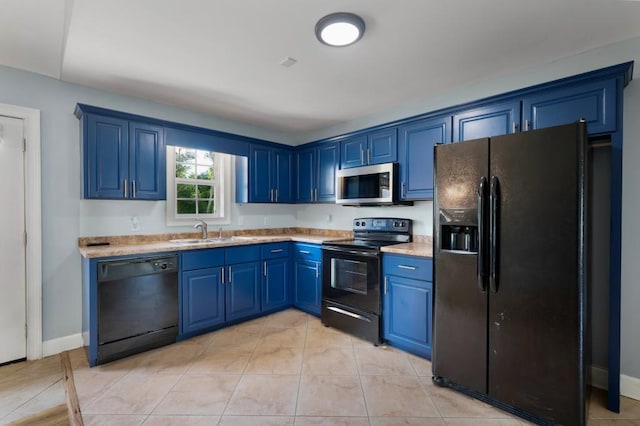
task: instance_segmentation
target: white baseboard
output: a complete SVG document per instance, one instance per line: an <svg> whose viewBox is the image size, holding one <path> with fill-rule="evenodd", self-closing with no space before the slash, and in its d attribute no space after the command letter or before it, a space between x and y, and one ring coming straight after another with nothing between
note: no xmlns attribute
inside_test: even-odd
<svg viewBox="0 0 640 426"><path fill-rule="evenodd" d="M620 394L633 399L640 400L640 378L620 374ZM607 390L608 386L608 373L607 369L596 365L591 365L591 386L601 389Z"/></svg>
<svg viewBox="0 0 640 426"><path fill-rule="evenodd" d="M590 386L600 389L607 390L608 386L608 372L605 368L595 365L591 365L591 377Z"/></svg>
<svg viewBox="0 0 640 426"><path fill-rule="evenodd" d="M59 338L48 340L43 342L42 351L43 349L43 357L58 354L65 351L75 349L83 346L83 340L81 332L76 334L70 335Z"/></svg>
<svg viewBox="0 0 640 426"><path fill-rule="evenodd" d="M640 400L640 378L638 378L621 374L620 381L620 394L634 399Z"/></svg>

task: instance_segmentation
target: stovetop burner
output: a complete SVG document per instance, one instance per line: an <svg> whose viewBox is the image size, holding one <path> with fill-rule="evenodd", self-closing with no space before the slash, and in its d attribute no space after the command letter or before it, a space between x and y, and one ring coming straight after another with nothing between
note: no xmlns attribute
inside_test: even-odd
<svg viewBox="0 0 640 426"><path fill-rule="evenodd" d="M353 222L354 239L348 240L329 242L325 243L326 246L349 248L354 248L373 251L379 251L381 247L396 244L411 242L412 238L411 233L412 222L411 219L397 218L356 218Z"/></svg>

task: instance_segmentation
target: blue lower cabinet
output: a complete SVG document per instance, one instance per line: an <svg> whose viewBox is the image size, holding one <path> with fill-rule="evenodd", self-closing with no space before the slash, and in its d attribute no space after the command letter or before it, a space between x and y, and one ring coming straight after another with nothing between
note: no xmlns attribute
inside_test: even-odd
<svg viewBox="0 0 640 426"><path fill-rule="evenodd" d="M430 359L432 342L432 296L431 267L432 263L430 259L407 256L389 255L384 254L383 259L383 273L384 277L383 294L383 338L391 345L423 357Z"/></svg>
<svg viewBox="0 0 640 426"><path fill-rule="evenodd" d="M225 322L225 294L221 279L222 275L222 267L214 267L188 271L182 273L182 311L181 334L191 333L216 326Z"/></svg>
<svg viewBox="0 0 640 426"><path fill-rule="evenodd" d="M228 272L226 283L226 317L227 321L232 321L259 314L261 310L260 291L260 262L248 262L250 263L235 264L227 266Z"/></svg>
<svg viewBox="0 0 640 426"><path fill-rule="evenodd" d="M275 310L280 308L284 308L290 305L290 262L288 257L283 258L273 259L263 261L263 267L262 306L262 312Z"/></svg>
<svg viewBox="0 0 640 426"><path fill-rule="evenodd" d="M306 312L319 316L321 308L321 293L322 289L321 270L321 261L302 259L297 258L294 262L294 306Z"/></svg>

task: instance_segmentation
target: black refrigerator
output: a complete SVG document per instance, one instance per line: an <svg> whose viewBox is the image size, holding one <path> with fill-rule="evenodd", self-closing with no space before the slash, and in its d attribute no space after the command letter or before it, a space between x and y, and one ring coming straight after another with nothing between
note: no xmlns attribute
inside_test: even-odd
<svg viewBox="0 0 640 426"><path fill-rule="evenodd" d="M432 366L434 383L449 386L539 424L585 425L585 392L586 286L585 267L586 243L585 156L587 136L586 122L464 142L435 146L434 239L434 329Z"/></svg>

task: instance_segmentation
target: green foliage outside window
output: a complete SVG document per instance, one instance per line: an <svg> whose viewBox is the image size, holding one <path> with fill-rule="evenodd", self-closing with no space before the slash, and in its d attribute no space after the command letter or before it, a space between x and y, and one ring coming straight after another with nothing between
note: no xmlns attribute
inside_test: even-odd
<svg viewBox="0 0 640 426"><path fill-rule="evenodd" d="M206 151L175 147L176 193L176 208L178 215L183 214L189 215L200 214L212 214L216 213L215 202L215 168L216 160L215 153Z"/></svg>

